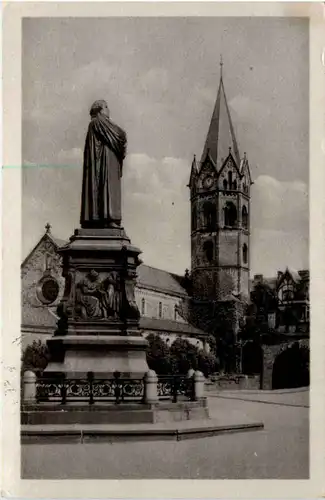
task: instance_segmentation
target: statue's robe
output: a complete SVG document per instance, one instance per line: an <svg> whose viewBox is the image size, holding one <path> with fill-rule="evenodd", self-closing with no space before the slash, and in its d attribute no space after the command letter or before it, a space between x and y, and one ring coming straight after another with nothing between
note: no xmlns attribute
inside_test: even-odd
<svg viewBox="0 0 325 500"><path fill-rule="evenodd" d="M121 182L123 162L125 156L126 144L126 136L125 132L112 122L106 115L99 114L90 121L84 151L83 177L81 209L81 217L80 221L82 227L98 227L102 228L107 227L112 223L120 225L121 221Z"/></svg>

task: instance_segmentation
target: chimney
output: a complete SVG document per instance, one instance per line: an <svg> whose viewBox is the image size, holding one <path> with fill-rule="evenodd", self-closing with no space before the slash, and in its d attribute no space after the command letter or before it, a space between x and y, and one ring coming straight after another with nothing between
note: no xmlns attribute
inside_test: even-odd
<svg viewBox="0 0 325 500"><path fill-rule="evenodd" d="M302 270L298 271L298 273L301 279L304 280L308 280L309 278L309 270Z"/></svg>

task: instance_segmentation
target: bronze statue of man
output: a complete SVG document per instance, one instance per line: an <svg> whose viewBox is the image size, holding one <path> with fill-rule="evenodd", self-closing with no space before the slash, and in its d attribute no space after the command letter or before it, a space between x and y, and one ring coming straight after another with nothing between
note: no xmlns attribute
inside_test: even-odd
<svg viewBox="0 0 325 500"><path fill-rule="evenodd" d="M80 221L82 228L118 228L121 223L121 182L123 163L126 152L126 135L124 131L110 120L107 104L104 100L98 100L93 103L90 110L91 119L87 133L84 151L81 215Z"/></svg>

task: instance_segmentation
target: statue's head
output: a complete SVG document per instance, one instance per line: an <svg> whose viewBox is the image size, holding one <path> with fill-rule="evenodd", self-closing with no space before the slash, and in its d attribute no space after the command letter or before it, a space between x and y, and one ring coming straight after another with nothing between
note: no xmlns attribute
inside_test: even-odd
<svg viewBox="0 0 325 500"><path fill-rule="evenodd" d="M91 270L89 274L89 277L91 281L96 281L99 275L97 272L98 271L92 270Z"/></svg>
<svg viewBox="0 0 325 500"><path fill-rule="evenodd" d="M90 114L91 118L92 118L96 117L99 113L103 114L109 117L109 110L107 104L105 100L96 100L92 105L90 109Z"/></svg>

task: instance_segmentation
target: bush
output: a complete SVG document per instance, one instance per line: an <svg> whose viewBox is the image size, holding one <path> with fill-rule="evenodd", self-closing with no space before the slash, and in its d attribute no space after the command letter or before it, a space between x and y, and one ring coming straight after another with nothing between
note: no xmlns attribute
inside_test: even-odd
<svg viewBox="0 0 325 500"><path fill-rule="evenodd" d="M35 339L32 344L28 345L24 350L22 354L22 364L21 368L23 373L26 371L32 371L38 376L42 375L44 370L48 364L50 357L48 349L46 345L40 340L36 341Z"/></svg>
<svg viewBox="0 0 325 500"><path fill-rule="evenodd" d="M171 346L170 351L172 362L172 368L174 373L178 374L183 375L187 374L188 370L191 369L197 370L198 364L198 349L187 340L180 337L175 340Z"/></svg>
<svg viewBox="0 0 325 500"><path fill-rule="evenodd" d="M170 348L162 338L157 334L150 334L146 337L149 344L147 348L147 361L149 368L155 371L159 375L166 375L170 374L172 370L170 352Z"/></svg>
<svg viewBox="0 0 325 500"><path fill-rule="evenodd" d="M200 350L198 354L198 370L202 372L206 378L217 370L217 360L215 355L211 353L206 353L205 351L201 350Z"/></svg>

